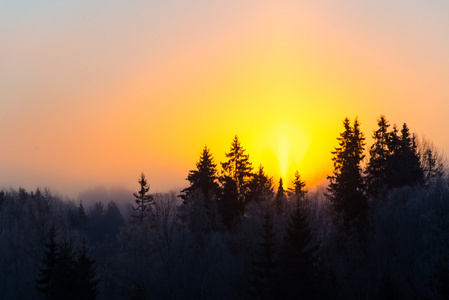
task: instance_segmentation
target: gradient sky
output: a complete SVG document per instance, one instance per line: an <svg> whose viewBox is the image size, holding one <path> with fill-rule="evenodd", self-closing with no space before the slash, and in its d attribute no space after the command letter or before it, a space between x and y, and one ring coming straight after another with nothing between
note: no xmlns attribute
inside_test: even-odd
<svg viewBox="0 0 449 300"><path fill-rule="evenodd" d="M188 171L194 167L205 144L210 148L217 163L223 161L234 135L238 135L256 168L262 162L267 173L277 180L281 175L288 183L297 168L310 186L321 182L332 169L331 155L344 118L358 116L367 137L375 130L377 117L383 113L391 123L407 123L411 130L430 139L445 153L449 149L449 1L342 1L178 1L119 1L115 0L35 1L6 0L0 3L0 187L49 187L54 191L74 197L84 189L96 186L124 186L133 190L138 190L137 180L142 170L148 176L153 192L185 187Z"/></svg>

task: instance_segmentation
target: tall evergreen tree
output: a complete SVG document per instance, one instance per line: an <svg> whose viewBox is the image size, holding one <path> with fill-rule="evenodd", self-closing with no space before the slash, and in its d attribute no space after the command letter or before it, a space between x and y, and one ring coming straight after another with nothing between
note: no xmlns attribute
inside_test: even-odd
<svg viewBox="0 0 449 300"><path fill-rule="evenodd" d="M232 230L235 226L238 219L243 210L241 203L239 200L237 186L235 181L231 177L225 176L221 178L223 186L222 192L220 198L218 202L218 210L221 216L222 222L228 230Z"/></svg>
<svg viewBox="0 0 449 300"><path fill-rule="evenodd" d="M282 249L281 258L282 274L280 283L281 299L313 299L316 293L316 282L317 272L314 264L317 247L312 244L312 234L310 226L303 208L303 203L297 201L294 211L286 228L286 233Z"/></svg>
<svg viewBox="0 0 449 300"><path fill-rule="evenodd" d="M43 259L43 267L39 273L39 277L36 281L36 289L40 292L43 299L63 299L74 300L95 299L98 293L97 288L98 280L95 279L95 268L93 267L94 261L89 258L87 254L88 249L84 238L82 247L77 258L73 250L73 246L71 242L65 241L58 243L55 239L55 230L52 226L46 245L47 250Z"/></svg>
<svg viewBox="0 0 449 300"><path fill-rule="evenodd" d="M304 190L306 184L302 179L297 169L294 176L294 180L292 181L293 187L288 189L288 194L290 197L294 197L298 199L297 200L304 198L304 197L307 192L305 189Z"/></svg>
<svg viewBox="0 0 449 300"><path fill-rule="evenodd" d="M195 191L200 190L207 199L211 195L215 196L218 194L219 188L217 181L218 178L216 165L214 161L213 157L209 149L205 146L200 156L199 160L196 164L197 170L190 170L187 179L190 183L190 186L182 190L180 196L183 200L183 204L185 205L187 200L191 194L195 193Z"/></svg>
<svg viewBox="0 0 449 300"><path fill-rule="evenodd" d="M283 206L286 199L284 187L283 189L283 183L282 176L279 181L278 189L276 194L275 203L277 211L280 212L283 210Z"/></svg>
<svg viewBox="0 0 449 300"><path fill-rule="evenodd" d="M257 204L265 200L273 198L274 193L273 188L274 190L273 183L273 178L266 175L264 171L264 166L260 165L258 170L253 176L249 184L249 190L246 199L249 201L255 201Z"/></svg>
<svg viewBox="0 0 449 300"><path fill-rule="evenodd" d="M394 188L406 186L412 186L419 185L424 183L424 175L421 167L419 154L417 151L417 147L414 136L410 134L408 127L404 122L401 132L401 134L398 138L397 133L393 132L390 141L390 148L391 154L388 161L387 179L388 187L390 188Z"/></svg>
<svg viewBox="0 0 449 300"><path fill-rule="evenodd" d="M223 175L232 178L236 184L239 201L243 203L244 199L248 189L248 184L252 176L252 171L253 169L252 164L249 160L249 155L245 153L246 149L243 148L240 144L240 142L237 136L235 136L232 142L230 151L227 153L225 153L227 161L221 164L223 169Z"/></svg>
<svg viewBox="0 0 449 300"><path fill-rule="evenodd" d="M275 257L276 247L274 238L275 236L272 216L269 209L266 209L263 217L263 221L261 231L259 232L260 242L258 243L254 252L254 256L251 262L252 267L250 276L249 289L251 296L257 299L271 299L275 298L276 270L277 263Z"/></svg>
<svg viewBox="0 0 449 300"><path fill-rule="evenodd" d="M53 294L54 286L53 279L55 271L55 267L57 259L57 250L58 246L55 240L56 233L55 232L55 228L51 227L48 237L48 241L45 243L46 251L44 255L43 262L43 267L39 271L39 279L36 280L36 288L42 295L43 299L54 299Z"/></svg>
<svg viewBox="0 0 449 300"><path fill-rule="evenodd" d="M340 145L331 153L335 156L332 159L334 167L333 175L327 177L330 181L328 189L330 200L336 211L343 214L345 224L347 225L354 221L359 224L366 220L366 216L368 208L367 200L364 191L364 185L361 167L361 162L364 157L364 138L363 134L360 130L360 125L357 118L354 121L354 125L350 126L350 120L346 117L343 122L344 130L337 139Z"/></svg>
<svg viewBox="0 0 449 300"><path fill-rule="evenodd" d="M88 254L88 250L87 243L85 238L83 238L82 243L82 247L78 255L76 263L77 270L76 293L76 299L95 300L98 294L98 286L99 280L95 278L96 272L94 265L95 261L90 258Z"/></svg>
<svg viewBox="0 0 449 300"><path fill-rule="evenodd" d="M236 135L231 145L230 153L225 153L228 160L221 164L223 170L220 179L222 186L222 192L219 200L218 207L222 217L222 220L228 229L232 228L239 217L243 214L245 206L245 197L248 193L249 183L252 176L252 165L249 161L249 155L244 153L246 150L241 146L237 136Z"/></svg>
<svg viewBox="0 0 449 300"><path fill-rule="evenodd" d="M136 222L142 222L151 212L151 208L154 200L152 195L148 194L150 188L143 171L140 178L138 181L140 185L140 189L137 193L133 193L134 197L136 198L135 201L137 205L136 207L132 206L134 210L132 217Z"/></svg>
<svg viewBox="0 0 449 300"><path fill-rule="evenodd" d="M366 170L365 169L367 190L370 195L375 196L381 193L385 192L386 186L387 166L390 153L389 144L389 136L388 127L390 126L384 115L381 115L377 121L378 129L372 135L374 142L370 150L370 158Z"/></svg>

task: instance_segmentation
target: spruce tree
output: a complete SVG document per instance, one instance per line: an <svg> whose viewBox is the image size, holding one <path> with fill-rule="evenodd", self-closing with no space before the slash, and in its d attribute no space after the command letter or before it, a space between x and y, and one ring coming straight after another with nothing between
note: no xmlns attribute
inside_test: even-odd
<svg viewBox="0 0 449 300"><path fill-rule="evenodd" d="M275 255L276 249L274 238L275 236L273 222L273 218L268 208L266 209L263 217L263 221L261 231L259 232L260 242L257 243L253 258L251 262L252 269L251 270L249 286L249 291L252 297L259 299L273 299L275 296L276 274L277 275Z"/></svg>
<svg viewBox="0 0 449 300"><path fill-rule="evenodd" d="M266 175L264 171L264 166L260 165L258 170L253 176L251 180L250 180L248 193L246 197L247 201L255 201L257 204L265 200L272 198L274 194L273 189L274 189L273 184L273 178Z"/></svg>
<svg viewBox="0 0 449 300"><path fill-rule="evenodd" d="M232 178L236 184L239 201L243 206L244 202L244 196L246 195L248 188L248 184L252 177L252 164L249 160L249 155L245 153L246 149L243 148L240 144L240 142L237 136L235 136L232 142L230 151L227 153L225 153L227 161L221 164L223 169L223 175Z"/></svg>
<svg viewBox="0 0 449 300"><path fill-rule="evenodd" d="M366 220L368 205L364 190L364 185L361 167L361 162L364 157L364 138L363 134L360 130L360 125L357 118L354 121L354 125L350 126L350 120L346 117L343 122L344 130L337 139L340 145L334 149L336 150L331 152L334 156L332 159L334 167L333 175L327 177L330 181L328 189L330 200L333 206L336 211L343 214L344 222L347 226L354 222L360 225Z"/></svg>
<svg viewBox="0 0 449 300"><path fill-rule="evenodd" d="M133 193L134 197L136 198L135 201L137 205L136 207L132 206L134 212L131 217L136 221L140 223L151 213L151 208L154 200L152 195L148 194L150 188L148 183L143 172L142 171L140 179L137 181L140 185L140 189L137 193Z"/></svg>
<svg viewBox="0 0 449 300"><path fill-rule="evenodd" d="M404 123L399 137L394 130L390 140L390 151L391 153L388 160L387 177L387 183L389 188L396 188L406 186L412 186L424 184L424 174L421 167L419 153L418 153L414 135L411 135L408 127L406 123Z"/></svg>
<svg viewBox="0 0 449 300"><path fill-rule="evenodd" d="M87 254L88 248L84 238L82 247L77 257L73 251L73 246L71 242L65 241L58 243L55 239L55 229L52 227L49 234L48 241L45 245L47 249L43 259L43 266L40 270L39 277L36 281L36 289L40 292L43 299L72 299L76 300L95 299L98 293L97 288L98 280L95 279L95 268L93 267L94 261L89 258Z"/></svg>
<svg viewBox="0 0 449 300"><path fill-rule="evenodd" d="M389 124L384 115L381 115L377 121L378 129L372 135L374 142L370 150L370 158L365 172L366 176L365 179L366 181L367 191L370 195L374 196L385 193L387 180L386 178L387 174L388 161L390 153L389 146L389 139L390 135L388 131Z"/></svg>
<svg viewBox="0 0 449 300"><path fill-rule="evenodd" d="M299 173L297 169L294 176L294 180L292 181L293 187L288 189L288 192L287 192L290 197L294 197L298 200L304 198L304 197L307 192L304 188L305 188L306 183L303 181L302 181Z"/></svg>
<svg viewBox="0 0 449 300"><path fill-rule="evenodd" d="M185 205L190 196L198 190L200 190L207 199L211 195L216 196L219 190L219 187L217 181L218 178L216 166L212 155L209 149L205 146L200 156L199 160L196 164L197 170L190 170L187 179L190 183L190 186L182 190L180 196L183 200L183 205Z"/></svg>
<svg viewBox="0 0 449 300"><path fill-rule="evenodd" d="M314 264L317 247L312 244L312 234L310 226L303 208L303 203L297 201L295 209L287 226L281 254L281 259L282 275L280 283L281 299L313 299L315 295L316 291L315 287L316 283L317 272Z"/></svg>
<svg viewBox="0 0 449 300"><path fill-rule="evenodd" d="M282 176L279 181L278 189L276 195L275 201L276 209L279 213L280 212L283 210L283 206L286 199L284 187L283 189L283 183Z"/></svg>
<svg viewBox="0 0 449 300"><path fill-rule="evenodd" d="M82 243L82 247L78 255L76 263L77 270L76 293L76 299L95 300L98 294L98 290L97 286L99 282L99 280L95 278L96 272L94 265L95 261L90 258L88 254L88 250L87 243L85 238L83 238Z"/></svg>
<svg viewBox="0 0 449 300"><path fill-rule="evenodd" d="M222 222L229 231L233 230L237 221L239 217L242 212L241 202L239 200L237 186L235 181L230 177L226 176L221 178L223 186L222 192L220 198L218 202L218 210L221 216Z"/></svg>
<svg viewBox="0 0 449 300"><path fill-rule="evenodd" d="M55 232L55 228L51 227L48 237L48 241L45 243L46 251L44 255L43 262L43 267L39 271L39 277L36 281L36 288L42 295L44 299L54 299L53 295L53 291L55 288L53 280L55 273L55 269L57 258L57 252L58 246L55 240L56 233Z"/></svg>

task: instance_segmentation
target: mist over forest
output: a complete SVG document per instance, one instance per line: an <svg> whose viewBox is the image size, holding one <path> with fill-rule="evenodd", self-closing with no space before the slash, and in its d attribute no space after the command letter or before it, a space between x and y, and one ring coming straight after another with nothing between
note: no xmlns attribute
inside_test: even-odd
<svg viewBox="0 0 449 300"><path fill-rule="evenodd" d="M449 299L449 179L446 156L430 141L419 137L405 124L395 125L381 115L370 133L361 132L359 119L344 119L338 136L329 163L333 168L325 187L311 187L301 178L301 170L295 171L293 182L275 181L262 165L255 166L237 134L233 139L224 161L217 162L207 145L200 154L195 169L186 170L186 184L182 190L157 193L152 192L151 179L144 174L136 174L136 185L132 191L122 188L108 189L99 187L84 191L76 201L53 194L50 187L31 190L11 188L0 190L0 299ZM366 134L372 137L372 144L366 145Z"/></svg>

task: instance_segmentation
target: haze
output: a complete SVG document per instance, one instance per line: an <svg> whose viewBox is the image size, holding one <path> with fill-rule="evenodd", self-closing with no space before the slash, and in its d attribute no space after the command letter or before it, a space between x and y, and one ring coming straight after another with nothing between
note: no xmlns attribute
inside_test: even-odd
<svg viewBox="0 0 449 300"><path fill-rule="evenodd" d="M217 163L223 161L234 135L238 135L254 166L264 164L266 173L278 179L282 175L289 183L297 168L309 186L321 182L332 169L331 154L344 117L359 118L365 135L369 137L376 126L376 118L383 113L392 122L407 123L412 130L432 141L445 153L449 148L449 135L444 131L449 125L449 3L445 1L377 1L373 3L357 1L177 1L3 1L0 6L0 133L2 148L0 159L0 187L27 188L46 187L74 198L85 189L97 186L121 186L133 190L138 188L137 180L142 170L147 175L153 192L185 187L188 171L194 168L204 144L210 148Z"/></svg>

